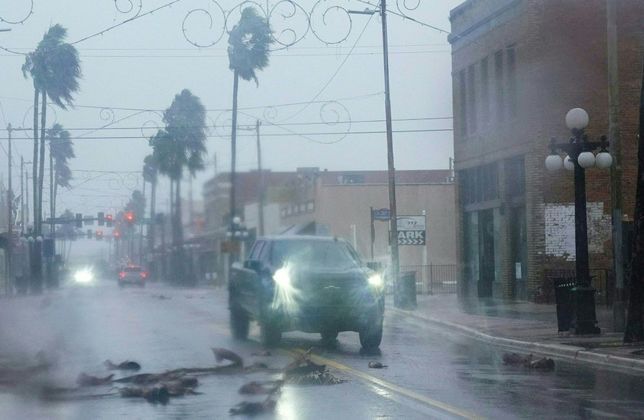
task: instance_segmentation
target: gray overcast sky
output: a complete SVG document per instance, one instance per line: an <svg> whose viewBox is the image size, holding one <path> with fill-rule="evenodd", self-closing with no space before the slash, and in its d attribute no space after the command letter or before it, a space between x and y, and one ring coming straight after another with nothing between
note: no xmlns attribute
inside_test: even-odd
<svg viewBox="0 0 644 420"><path fill-rule="evenodd" d="M58 208L90 213L121 208L133 188L142 186L139 174L102 174L83 170L126 171L140 172L144 156L151 152L146 140L162 122L158 113L136 111L140 109L163 110L169 106L175 94L185 87L201 98L208 111L209 123L216 126L208 140L208 167L195 178L195 196L200 198L201 184L218 170L227 171L230 166L229 128L233 73L228 69L227 34L211 48L197 48L186 41L181 28L188 11L198 8L213 11L212 31L205 13L192 13L184 26L187 33L196 43L208 43L220 32L223 24L216 5L231 11L239 1L184 0L75 45L80 53L83 72L81 91L75 98L76 108L66 111L50 108L48 126L56 120L72 131L77 158L72 163L75 189L61 192ZM334 170L386 169L386 140L385 133L299 136L293 134L384 131L384 105L380 16L352 15L352 30L341 44L331 46L319 41L311 31L297 45L272 54L269 67L259 74L259 86L243 81L240 86L240 125L254 125L256 117L262 119L264 167L276 170L290 170L307 165ZM404 119L451 117L451 56L446 34L389 14L389 29L392 105L395 130L451 129L452 119L400 121ZM134 16L140 2L142 14L171 0L133 0L134 11L120 13L130 8L130 0L33 0L33 14L20 26L0 22L0 28L12 28L11 32L0 32L0 46L26 52L32 50L50 25L59 23L69 29L68 42L74 42ZM0 126L31 127L32 82L20 73L24 57L0 51ZM394 134L396 166L398 170L446 168L452 152L452 133L448 131ZM408 6L419 6L414 10L405 10L399 0L402 10L418 20L449 31L449 10L463 1L459 0L405 0ZM328 28L322 28L322 16L314 15L311 22L326 40L340 39L347 31L347 16L333 8L327 15ZM256 167L254 132L242 130L238 145L238 170L248 170ZM7 21L19 20L29 12L31 0L0 0L0 17ZM31 143L15 132L14 162L19 163L19 154L31 161ZM369 7L359 0L327 0L320 3L360 10ZM287 26L276 13L272 29L302 28L306 20L298 15ZM6 154L0 150L1 172L6 180ZM314 103L304 106L319 93L317 101L338 100L339 104ZM309 11L317 1L301 0L297 2ZM123 120L101 131L88 131L114 121ZM391 10L398 12L395 0L388 1ZM321 123L338 119L342 122L329 126ZM141 138L117 140L118 136ZM335 78L320 92L337 70ZM338 70L354 45L353 52ZM166 194L161 193L161 208Z"/></svg>

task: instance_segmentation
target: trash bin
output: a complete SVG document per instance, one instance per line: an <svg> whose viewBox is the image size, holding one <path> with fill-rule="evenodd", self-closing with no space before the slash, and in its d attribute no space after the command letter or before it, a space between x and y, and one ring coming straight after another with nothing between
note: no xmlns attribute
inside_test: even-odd
<svg viewBox="0 0 644 420"><path fill-rule="evenodd" d="M399 308L406 309L415 309L417 305L416 294L416 272L414 271L400 272L398 282L394 295L394 305Z"/></svg>
<svg viewBox="0 0 644 420"><path fill-rule="evenodd" d="M570 331L574 315L574 297L575 279L569 277L567 278L553 278L555 295L558 330L560 332Z"/></svg>

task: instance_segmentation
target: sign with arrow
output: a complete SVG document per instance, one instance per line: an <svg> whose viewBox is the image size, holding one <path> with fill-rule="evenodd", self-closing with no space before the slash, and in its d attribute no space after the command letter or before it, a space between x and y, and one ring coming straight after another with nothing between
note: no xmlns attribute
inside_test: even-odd
<svg viewBox="0 0 644 420"><path fill-rule="evenodd" d="M426 242L426 215L413 215L411 216L397 216L398 245L410 245L425 246Z"/></svg>

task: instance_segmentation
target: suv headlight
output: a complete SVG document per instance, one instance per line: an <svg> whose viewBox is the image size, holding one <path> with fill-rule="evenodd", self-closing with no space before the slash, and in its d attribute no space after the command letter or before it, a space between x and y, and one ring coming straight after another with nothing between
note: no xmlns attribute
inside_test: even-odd
<svg viewBox="0 0 644 420"><path fill-rule="evenodd" d="M368 279L368 283L373 287L378 288L382 288L384 285L384 280L380 274L372 274Z"/></svg>
<svg viewBox="0 0 644 420"><path fill-rule="evenodd" d="M290 271L286 265L285 267L279 268L273 275L273 279L278 286L282 288L289 288L291 285L291 280Z"/></svg>

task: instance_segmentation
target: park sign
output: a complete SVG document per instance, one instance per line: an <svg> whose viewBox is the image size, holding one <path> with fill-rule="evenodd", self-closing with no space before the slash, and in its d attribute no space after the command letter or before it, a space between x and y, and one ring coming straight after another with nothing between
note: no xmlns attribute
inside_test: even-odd
<svg viewBox="0 0 644 420"><path fill-rule="evenodd" d="M412 245L425 246L426 242L426 215L413 215L411 216L397 216L398 245Z"/></svg>

